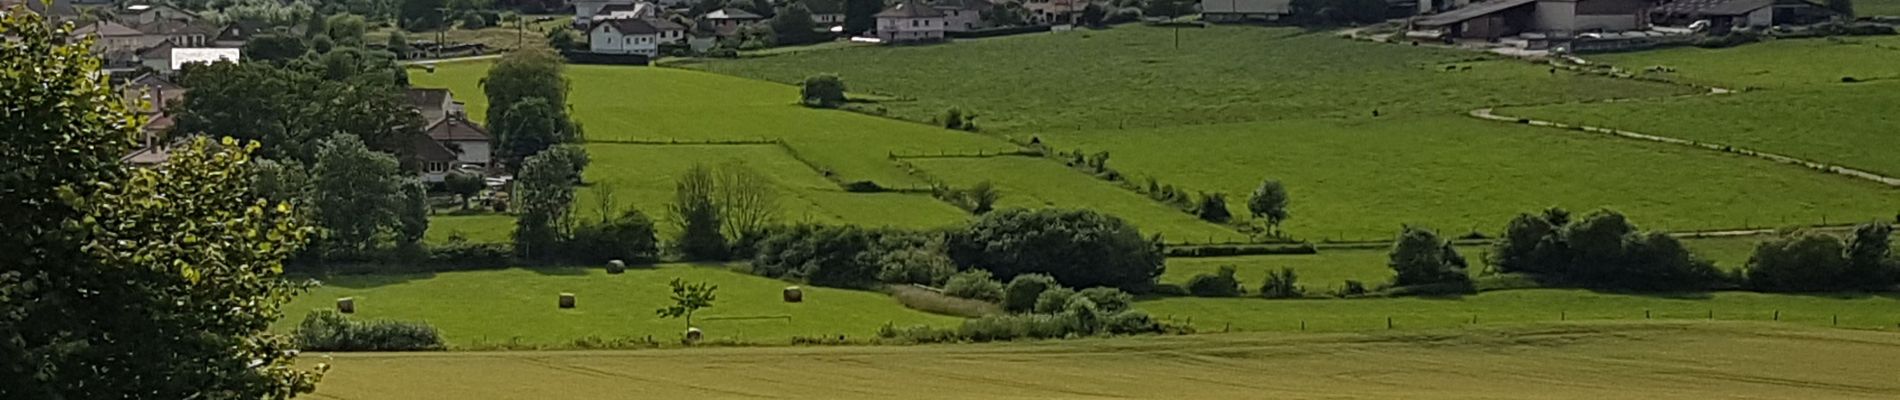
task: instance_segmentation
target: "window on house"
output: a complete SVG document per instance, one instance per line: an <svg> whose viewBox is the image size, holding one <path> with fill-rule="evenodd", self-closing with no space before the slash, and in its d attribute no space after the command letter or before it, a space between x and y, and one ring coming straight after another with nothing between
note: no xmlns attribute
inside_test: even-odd
<svg viewBox="0 0 1900 400"><path fill-rule="evenodd" d="M426 169L430 172L444 172L448 170L448 163L444 162L430 162L426 164Z"/></svg>

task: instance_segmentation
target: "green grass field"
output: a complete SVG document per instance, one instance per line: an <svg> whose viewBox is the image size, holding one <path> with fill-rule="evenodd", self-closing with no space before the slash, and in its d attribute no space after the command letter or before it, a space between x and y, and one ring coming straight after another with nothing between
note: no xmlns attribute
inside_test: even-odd
<svg viewBox="0 0 1900 400"><path fill-rule="evenodd" d="M1773 226L1890 218L1900 203L1894 188L1751 158L1685 147L1490 122L1459 116L1334 120L1309 120L1060 134L1044 138L1053 149L1076 148L1110 151L1110 163L1139 182L1145 176L1191 189L1228 193L1231 210L1243 215L1245 197L1265 178L1282 179L1292 197L1286 231L1301 239L1387 239L1408 222L1456 235L1474 230L1495 233L1515 214L1558 205L1580 212L1607 206L1625 213L1648 229L1685 230Z"/></svg>
<svg viewBox="0 0 1900 400"><path fill-rule="evenodd" d="M1855 3L1857 16L1900 16L1900 0L1863 0Z"/></svg>
<svg viewBox="0 0 1900 400"><path fill-rule="evenodd" d="M497 214L484 214L482 215L440 215L429 217L429 228L425 234L424 241L428 243L446 243L451 236L459 235L471 242L484 243L501 243L511 241L515 218L509 215Z"/></svg>
<svg viewBox="0 0 1900 400"><path fill-rule="evenodd" d="M1338 334L1263 333L1098 339L984 345L752 348L593 352L341 354L329 359L306 353L305 361L333 364L314 397L343 400L446 398L476 400L546 398L579 399L664 398L991 399L1226 398L1427 399L1547 399L1551 400L1760 398L1765 399L1882 399L1900 391L1890 366L1900 355L1900 337L1889 332L1819 329L1761 323L1556 323L1392 333Z"/></svg>
<svg viewBox="0 0 1900 400"><path fill-rule="evenodd" d="M576 202L576 213L583 218L597 217L599 189L612 187L615 194L612 198L623 207L631 206L662 222L667 215L666 206L673 201L676 177L696 163L715 169L729 163L736 163L771 179L781 207L780 216L784 222L839 223L867 226L891 226L909 228L924 228L950 225L970 218L967 212L923 194L883 193L848 193L789 155L777 145L638 145L597 143L587 146L593 162L585 172L584 180L591 186L581 190ZM661 223L661 232L673 232L671 225Z"/></svg>
<svg viewBox="0 0 1900 400"><path fill-rule="evenodd" d="M1184 30L1181 48L1172 47L1173 30L1122 25L1110 30L1001 38L922 47L852 48L690 64L694 68L789 83L816 72L839 72L853 89L901 98L881 104L897 117L925 122L952 105L976 112L985 132L1024 139L1034 135L1054 150L1110 151L1110 165L1138 182L1148 177L1189 190L1227 193L1235 211L1261 179L1286 181L1293 196L1288 232L1305 240L1382 240L1404 224L1418 224L1449 232L1495 231L1514 213L1556 205L1578 210L1610 207L1627 213L1650 229L1691 230L1809 224L1889 217L1900 202L1892 189L1794 167L1706 151L1475 120L1461 114L1473 108L1515 104L1567 103L1615 98L1650 98L1695 93L1693 88L1548 71L1546 67L1459 52L1359 42L1277 28L1223 27ZM1826 136L1811 148L1859 148L1854 159L1885 158L1879 129ZM1835 69L1854 71L1892 67L1875 55L1834 55ZM1815 72L1805 76L1772 76L1776 82L1800 82L1833 72ZM1064 192L1081 190L1047 184L1018 191ZM1783 57L1767 57L1759 64L1776 66ZM1883 123L1867 121L1856 126L1878 128Z"/></svg>
<svg viewBox="0 0 1900 400"><path fill-rule="evenodd" d="M1194 216L1152 200L1143 195L1122 189L1047 159L1013 156L1009 157L912 159L908 161L935 177L954 187L967 188L982 181L991 181L1000 191L999 208L1013 207L1034 208L1052 207L1063 208L1091 208L1121 217L1141 228L1144 234L1161 233L1167 241L1221 242L1245 241L1247 236L1230 228L1203 221Z"/></svg>
<svg viewBox="0 0 1900 400"><path fill-rule="evenodd" d="M797 105L797 87L701 72L664 68L575 65L568 68L573 116L582 124L588 141L644 140L685 141L783 139L801 156L847 181L868 180L890 187L920 187L925 185L885 160L888 152L962 152L1015 150L1014 145L987 137L839 111L817 110ZM465 103L473 118L484 118L486 105L479 83L491 62L444 63L432 74L412 70L412 81L416 87L448 87Z"/></svg>
<svg viewBox="0 0 1900 400"><path fill-rule="evenodd" d="M693 64L687 67L788 83L816 73L838 73L851 89L913 99L882 103L896 117L927 122L954 105L976 113L984 130L1020 136L1055 131L1115 129L1293 119L1369 116L1375 109L1387 115L1456 113L1488 105L1686 94L1686 89L1656 84L1550 72L1534 64L1492 59L1473 53L1342 40L1324 32L1305 33L1297 29L1226 26L1180 30L1180 48L1174 47L1175 29L1125 25L1106 30L1010 37L933 46L855 48Z"/></svg>
<svg viewBox="0 0 1900 400"><path fill-rule="evenodd" d="M651 269L631 269L621 275L609 275L599 268L524 269L430 274L339 276L327 279L322 287L297 297L285 308L287 316L272 329L289 333L310 309L331 309L336 298L355 297L359 317L426 321L439 329L452 348L499 344L512 341L539 346L563 346L585 337L608 339L652 336L663 342L679 336L684 328L684 320L657 318L654 310L670 304L667 282L673 278L719 285L715 306L701 311L694 321L710 339L725 339L768 344L787 344L792 336L846 335L853 337L872 335L884 323L951 325L958 319L910 310L882 293L807 287L803 303L784 303L779 296L788 283L714 267L664 265ZM559 293L576 293L578 308L566 310L556 308Z"/></svg>
<svg viewBox="0 0 1900 400"><path fill-rule="evenodd" d="M1808 86L1834 87L1840 85L1842 77L1852 77L1862 80L1900 78L1900 48L1893 47L1892 37L1849 37L1837 39L1811 39L1775 40L1721 49L1686 47L1585 57L1593 61L1614 65L1633 72L1700 84L1738 89L1749 87L1779 89ZM1666 73L1640 72L1652 66L1666 66L1676 71Z"/></svg>
<svg viewBox="0 0 1900 400"><path fill-rule="evenodd" d="M1598 60L1635 71L1658 65L1677 69L1671 73L1651 73L1665 78L1726 87L1761 87L1765 90L1729 95L1500 109L1500 114L1637 131L1646 133L1742 147L1852 167L1890 176L1900 175L1900 118L1890 111L1900 97L1900 51L1900 37L1780 40L1725 49L1682 48L1601 56ZM1842 76L1874 82L1841 83Z"/></svg>

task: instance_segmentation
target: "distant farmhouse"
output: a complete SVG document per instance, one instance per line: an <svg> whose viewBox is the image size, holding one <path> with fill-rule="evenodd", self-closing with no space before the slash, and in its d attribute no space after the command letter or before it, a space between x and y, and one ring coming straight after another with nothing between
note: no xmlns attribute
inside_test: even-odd
<svg viewBox="0 0 1900 400"><path fill-rule="evenodd" d="M943 40L946 20L944 12L916 0L905 0L874 15L876 22L876 35L886 43L934 42Z"/></svg>
<svg viewBox="0 0 1900 400"><path fill-rule="evenodd" d="M1643 38L1648 34L1627 32L1649 31L1652 26L1688 27L1698 21L1708 21L1708 32L1719 34L1742 27L1761 28L1782 25L1810 24L1827 20L1836 16L1818 4L1802 0L1677 0L1659 4L1652 0L1491 0L1469 4L1450 4L1456 8L1439 13L1421 16L1411 22L1412 30L1447 39L1481 39L1494 41L1522 35L1532 39L1562 40L1576 38L1606 40L1616 38ZM1431 12L1445 3L1421 1L1421 12Z"/></svg>
<svg viewBox="0 0 1900 400"><path fill-rule="evenodd" d="M670 21L654 18L624 18L595 21L589 32L590 52L606 54L635 54L653 57L658 55L658 46L663 43L675 43L685 40L686 28Z"/></svg>
<svg viewBox="0 0 1900 400"><path fill-rule="evenodd" d="M717 35L723 37L732 35L744 27L760 23L765 20L763 16L736 8L729 7L709 12L699 18L709 22Z"/></svg>
<svg viewBox="0 0 1900 400"><path fill-rule="evenodd" d="M1291 15L1291 0L1202 0L1200 4L1203 20L1211 22L1224 22L1275 21Z"/></svg>
<svg viewBox="0 0 1900 400"><path fill-rule="evenodd" d="M480 125L468 120L463 103L455 101L449 89L424 88L410 88L406 93L411 104L425 121L425 135L417 137L411 147L420 166L420 177L422 181L432 183L444 181L449 173L460 170L486 171L494 167L492 136Z"/></svg>

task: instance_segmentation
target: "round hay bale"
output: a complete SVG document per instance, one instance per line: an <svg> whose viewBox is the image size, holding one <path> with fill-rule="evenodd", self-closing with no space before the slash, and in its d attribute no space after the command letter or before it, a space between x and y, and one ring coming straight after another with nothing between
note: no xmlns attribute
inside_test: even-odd
<svg viewBox="0 0 1900 400"><path fill-rule="evenodd" d="M700 341L703 337L703 334L701 330L697 328L688 328L685 333L685 338L688 343Z"/></svg>
<svg viewBox="0 0 1900 400"><path fill-rule="evenodd" d="M353 314L355 311L354 301L353 297L344 297L336 300L336 306L339 313L348 314Z"/></svg>
<svg viewBox="0 0 1900 400"><path fill-rule="evenodd" d="M570 293L559 293L559 308L564 309L571 309L576 307L576 298L574 294Z"/></svg>
<svg viewBox="0 0 1900 400"><path fill-rule="evenodd" d="M614 260L610 260L607 265L606 270L609 274L620 274L624 272L626 268L625 263L621 260L616 259Z"/></svg>
<svg viewBox="0 0 1900 400"><path fill-rule="evenodd" d="M784 289L782 295L784 302L793 303L797 303L802 302L803 298L802 288L795 286L791 286Z"/></svg>

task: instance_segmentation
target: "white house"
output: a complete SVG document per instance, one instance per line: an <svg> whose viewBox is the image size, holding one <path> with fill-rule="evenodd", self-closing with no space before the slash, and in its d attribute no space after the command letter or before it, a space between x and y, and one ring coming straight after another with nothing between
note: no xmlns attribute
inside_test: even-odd
<svg viewBox="0 0 1900 400"><path fill-rule="evenodd" d="M1213 22L1276 21L1291 14L1290 0L1201 0L1202 20Z"/></svg>
<svg viewBox="0 0 1900 400"><path fill-rule="evenodd" d="M944 13L917 0L906 0L874 15L877 23L876 33L878 37L888 43L941 41L944 37L945 23Z"/></svg>
<svg viewBox="0 0 1900 400"><path fill-rule="evenodd" d="M601 9L611 5L631 5L636 3L636 0L581 0L572 2L575 12L573 21L577 24L583 24L591 21L593 16L599 14Z"/></svg>
<svg viewBox="0 0 1900 400"><path fill-rule="evenodd" d="M840 0L807 0L802 2L812 14L812 19L817 26L826 28L830 27L843 25L845 17L844 10L844 1Z"/></svg>
<svg viewBox="0 0 1900 400"><path fill-rule="evenodd" d="M488 133L477 124L466 120L464 117L458 115L438 121L428 128L426 132L431 139L442 144L456 155L456 163L462 165L475 165L485 168L492 165L492 141Z"/></svg>
<svg viewBox="0 0 1900 400"><path fill-rule="evenodd" d="M657 57L659 44L676 42L685 39L685 27L665 20L628 18L597 21L589 33L590 51L595 53L612 54L637 54Z"/></svg>
<svg viewBox="0 0 1900 400"><path fill-rule="evenodd" d="M194 63L213 63L223 61L237 63L241 58L241 49L231 48L172 48L169 60L171 71L181 70L184 65Z"/></svg>

